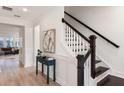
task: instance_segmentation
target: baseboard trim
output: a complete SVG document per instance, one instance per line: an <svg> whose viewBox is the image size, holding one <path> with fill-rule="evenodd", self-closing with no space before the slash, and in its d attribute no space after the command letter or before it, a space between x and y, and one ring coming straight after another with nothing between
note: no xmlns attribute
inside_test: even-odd
<svg viewBox="0 0 124 93"><path fill-rule="evenodd" d="M116 77L124 78L124 73L118 71L112 70L110 74L111 75L118 76Z"/></svg>

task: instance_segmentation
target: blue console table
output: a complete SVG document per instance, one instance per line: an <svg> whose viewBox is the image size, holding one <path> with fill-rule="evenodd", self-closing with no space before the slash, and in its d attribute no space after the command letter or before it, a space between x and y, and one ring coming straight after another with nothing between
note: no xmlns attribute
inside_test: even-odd
<svg viewBox="0 0 124 93"><path fill-rule="evenodd" d="M47 84L49 84L49 67L52 66L53 66L53 80L55 83L56 79L56 69L55 71L56 67L56 60L54 59L50 59L50 57L42 56L36 56L36 75L38 75L38 63L39 61L42 65L42 73L44 73L44 65L48 66L47 67Z"/></svg>

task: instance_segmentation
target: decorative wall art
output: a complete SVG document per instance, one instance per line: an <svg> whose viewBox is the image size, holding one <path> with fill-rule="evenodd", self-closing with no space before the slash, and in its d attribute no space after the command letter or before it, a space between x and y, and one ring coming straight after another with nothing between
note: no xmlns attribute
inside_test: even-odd
<svg viewBox="0 0 124 93"><path fill-rule="evenodd" d="M51 30L44 31L43 44L43 48L44 52L53 53L55 53L55 31L57 30L53 29L49 29Z"/></svg>

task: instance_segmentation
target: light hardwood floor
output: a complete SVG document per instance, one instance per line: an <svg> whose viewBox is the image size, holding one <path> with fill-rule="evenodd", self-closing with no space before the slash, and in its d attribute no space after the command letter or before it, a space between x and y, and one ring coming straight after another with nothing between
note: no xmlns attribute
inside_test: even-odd
<svg viewBox="0 0 124 93"><path fill-rule="evenodd" d="M0 57L0 70L1 68L0 77L0 85L2 86L58 86L60 85L56 83L51 80L50 79L50 84L48 85L46 83L46 77L39 72L39 73L36 77L35 71L35 67L32 67L24 68L20 66L19 65L18 58L16 58L18 57L14 58L10 56L6 57Z"/></svg>

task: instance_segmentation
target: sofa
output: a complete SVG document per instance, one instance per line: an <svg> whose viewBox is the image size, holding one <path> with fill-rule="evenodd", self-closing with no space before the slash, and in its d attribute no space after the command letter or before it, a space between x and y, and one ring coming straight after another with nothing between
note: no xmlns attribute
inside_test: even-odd
<svg viewBox="0 0 124 93"><path fill-rule="evenodd" d="M17 48L12 47L14 48L0 48L0 55L8 55L15 54L13 55L18 54L19 54L19 49Z"/></svg>

